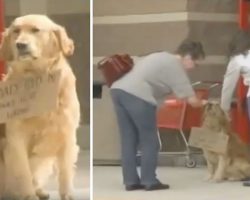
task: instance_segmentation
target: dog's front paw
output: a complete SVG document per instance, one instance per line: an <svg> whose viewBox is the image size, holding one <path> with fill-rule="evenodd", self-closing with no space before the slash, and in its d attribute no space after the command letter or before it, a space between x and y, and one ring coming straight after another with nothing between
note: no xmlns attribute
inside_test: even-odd
<svg viewBox="0 0 250 200"><path fill-rule="evenodd" d="M228 180L231 181L241 181L242 179L238 177L229 177Z"/></svg>
<svg viewBox="0 0 250 200"><path fill-rule="evenodd" d="M48 200L50 196L49 195L49 194L45 192L41 189L37 189L36 191L36 195L38 196L40 200Z"/></svg>
<svg viewBox="0 0 250 200"><path fill-rule="evenodd" d="M39 198L35 195L31 195L33 196L27 196L23 198L20 198L20 200L39 200Z"/></svg>
<svg viewBox="0 0 250 200"><path fill-rule="evenodd" d="M209 174L202 180L207 181L211 181L213 179L213 175Z"/></svg>
<svg viewBox="0 0 250 200"><path fill-rule="evenodd" d="M214 178L213 176L212 182L219 183L223 182L224 179L221 177L215 176Z"/></svg>
<svg viewBox="0 0 250 200"><path fill-rule="evenodd" d="M36 196L32 196L34 195L30 196L20 197L9 195L4 196L1 200L38 200L40 199Z"/></svg>
<svg viewBox="0 0 250 200"><path fill-rule="evenodd" d="M61 200L74 200L72 196L71 195L67 195L63 194L65 195L61 195Z"/></svg>

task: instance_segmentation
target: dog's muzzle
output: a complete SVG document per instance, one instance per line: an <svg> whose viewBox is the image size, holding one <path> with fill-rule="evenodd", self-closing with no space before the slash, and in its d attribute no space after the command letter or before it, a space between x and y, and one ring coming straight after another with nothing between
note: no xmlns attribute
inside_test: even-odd
<svg viewBox="0 0 250 200"><path fill-rule="evenodd" d="M19 56L26 56L31 54L30 50L29 49L29 45L27 43L17 42L16 45L16 47L18 51Z"/></svg>

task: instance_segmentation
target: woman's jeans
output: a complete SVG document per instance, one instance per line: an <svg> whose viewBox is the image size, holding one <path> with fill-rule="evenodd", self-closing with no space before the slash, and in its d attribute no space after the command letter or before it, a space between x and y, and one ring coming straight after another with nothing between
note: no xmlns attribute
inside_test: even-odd
<svg viewBox="0 0 250 200"><path fill-rule="evenodd" d="M113 100L114 106L117 116L118 123L121 137L121 149L122 167L124 184L126 185L141 184L146 186L155 184L159 182L156 177L156 170L159 150L160 146L156 121L156 112L157 108L156 106L145 101L120 89L111 89L111 95ZM141 179L139 176L137 170L137 161L136 157L137 151L140 145L141 157Z"/></svg>
<svg viewBox="0 0 250 200"><path fill-rule="evenodd" d="M247 106L248 112L249 124L250 122L250 97L247 97Z"/></svg>

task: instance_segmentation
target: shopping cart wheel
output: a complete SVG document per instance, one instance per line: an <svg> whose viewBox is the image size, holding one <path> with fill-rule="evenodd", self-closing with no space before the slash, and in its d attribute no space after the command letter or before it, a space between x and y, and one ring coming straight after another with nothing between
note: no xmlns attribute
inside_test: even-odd
<svg viewBox="0 0 250 200"><path fill-rule="evenodd" d="M187 158L186 161L185 166L188 168L192 168L196 167L196 161L192 158Z"/></svg>

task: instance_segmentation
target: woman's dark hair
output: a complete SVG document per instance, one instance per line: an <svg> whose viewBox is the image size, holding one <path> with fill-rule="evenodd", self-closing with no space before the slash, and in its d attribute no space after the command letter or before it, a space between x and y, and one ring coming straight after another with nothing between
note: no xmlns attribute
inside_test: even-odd
<svg viewBox="0 0 250 200"><path fill-rule="evenodd" d="M205 53L202 46L201 42L194 41L188 40L186 40L182 42L177 49L176 53L182 56L190 55L193 60L204 59L205 57Z"/></svg>
<svg viewBox="0 0 250 200"><path fill-rule="evenodd" d="M228 46L228 56L229 58L233 56L241 54L246 55L248 50L250 50L250 31L248 30L239 30L232 38Z"/></svg>

